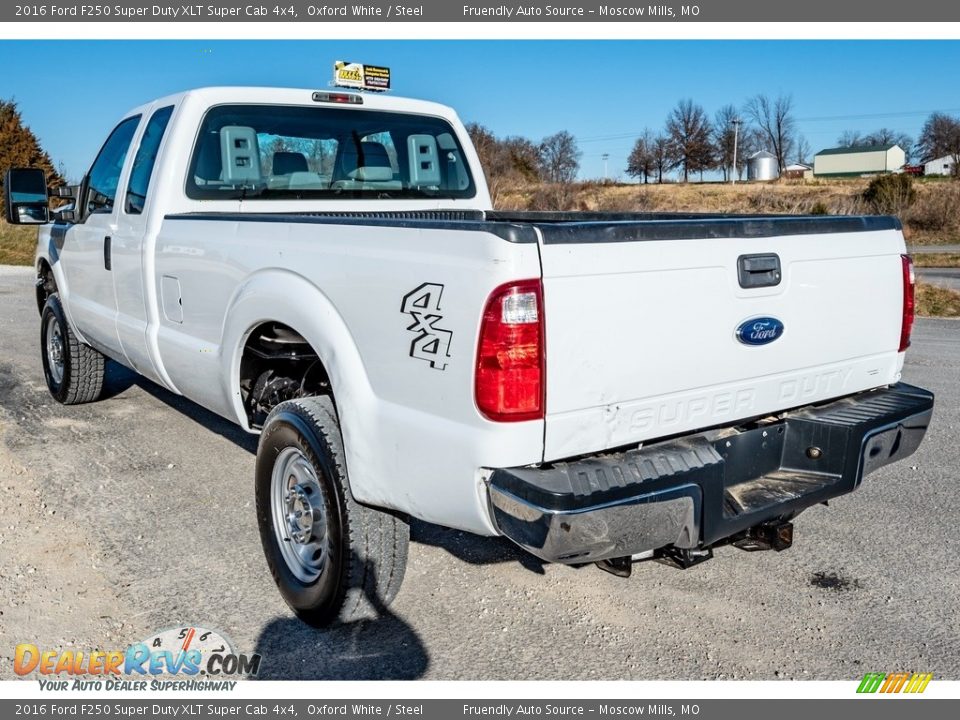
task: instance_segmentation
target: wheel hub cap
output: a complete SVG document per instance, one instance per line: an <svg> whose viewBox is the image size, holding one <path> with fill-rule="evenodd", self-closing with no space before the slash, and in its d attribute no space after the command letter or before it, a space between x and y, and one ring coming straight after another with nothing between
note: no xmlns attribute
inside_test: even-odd
<svg viewBox="0 0 960 720"><path fill-rule="evenodd" d="M279 548L289 570L301 581L307 583L314 581L323 573L330 550L324 496L314 468L304 454L298 448L288 447L279 454L273 468L271 480L271 500L274 529Z"/></svg>
<svg viewBox="0 0 960 720"><path fill-rule="evenodd" d="M64 353L63 340L59 324L54 316L50 316L47 326L46 341L46 348L49 372L54 382L58 384L62 382L64 374Z"/></svg>

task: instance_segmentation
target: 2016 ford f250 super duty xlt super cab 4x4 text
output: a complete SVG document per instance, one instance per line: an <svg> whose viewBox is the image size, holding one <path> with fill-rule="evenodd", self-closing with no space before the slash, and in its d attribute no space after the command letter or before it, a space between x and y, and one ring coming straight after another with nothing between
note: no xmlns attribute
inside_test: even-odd
<svg viewBox="0 0 960 720"><path fill-rule="evenodd" d="M475 150L455 112L438 104L381 95L269 88L206 88L163 98L131 111L111 132L66 209L51 212L40 171L11 169L5 185L9 220L40 223L36 268L43 365L50 393L65 405L97 400L108 357L260 435L255 474L256 507L267 563L285 599L302 619L316 625L370 614L394 598L405 572L409 516L483 535L503 535L546 561L600 566L627 575L631 562L654 556L685 567L706 558L716 544L782 549L792 542L792 519L805 508L854 490L866 474L916 451L932 414L933 394L899 382L913 319L913 275L898 222L894 218L494 212Z"/></svg>

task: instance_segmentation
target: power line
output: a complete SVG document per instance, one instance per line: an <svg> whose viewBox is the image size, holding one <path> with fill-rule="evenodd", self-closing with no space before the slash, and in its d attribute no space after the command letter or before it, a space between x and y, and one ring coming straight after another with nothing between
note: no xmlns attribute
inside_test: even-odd
<svg viewBox="0 0 960 720"><path fill-rule="evenodd" d="M808 122L819 122L845 120L887 119L923 115L928 115L939 112L944 113L960 112L960 108L947 108L949 109L900 111L888 113L873 113L827 116L820 116L796 118L795 121L799 123ZM578 142L585 143L635 138L643 134L641 130L600 136L577 137Z"/></svg>

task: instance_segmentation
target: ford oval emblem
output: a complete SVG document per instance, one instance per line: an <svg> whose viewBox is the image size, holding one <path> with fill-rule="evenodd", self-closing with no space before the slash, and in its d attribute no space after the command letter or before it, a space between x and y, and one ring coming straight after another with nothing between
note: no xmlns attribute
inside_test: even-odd
<svg viewBox="0 0 960 720"><path fill-rule="evenodd" d="M736 328L736 337L743 344L754 346L766 345L775 341L784 334L784 324L778 319L771 317L756 317L745 321Z"/></svg>

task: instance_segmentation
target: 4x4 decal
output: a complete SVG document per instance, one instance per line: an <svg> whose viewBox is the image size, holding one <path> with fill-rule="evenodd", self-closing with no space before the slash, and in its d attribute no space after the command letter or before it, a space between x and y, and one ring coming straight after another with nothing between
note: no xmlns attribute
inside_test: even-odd
<svg viewBox="0 0 960 720"><path fill-rule="evenodd" d="M450 345L452 338L452 331L436 327L436 323L443 319L440 309L440 302L444 288L442 284L424 283L404 296L401 307L401 312L412 317L414 322L405 329L417 335L411 342L409 356L426 361L435 369L444 370L446 366L446 359L450 357Z"/></svg>

